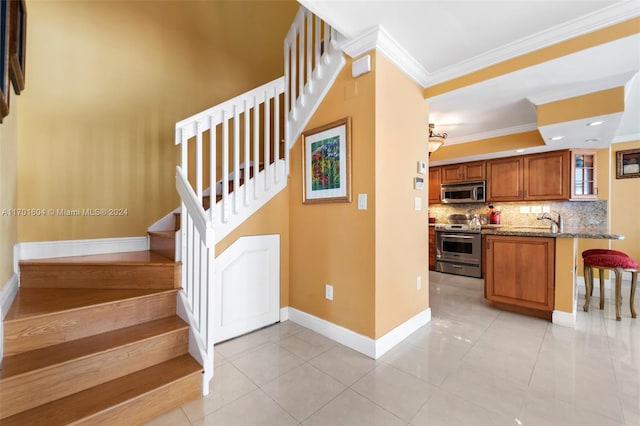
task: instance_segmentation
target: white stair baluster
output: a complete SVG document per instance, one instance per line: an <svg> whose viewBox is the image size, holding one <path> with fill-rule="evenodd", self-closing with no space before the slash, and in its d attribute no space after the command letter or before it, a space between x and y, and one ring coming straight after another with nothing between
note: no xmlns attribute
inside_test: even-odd
<svg viewBox="0 0 640 426"><path fill-rule="evenodd" d="M240 171L240 150L239 117L238 107L235 105L233 106L234 116L233 118L234 122L233 127L234 131L233 144L234 142L233 151L234 160L233 181L233 190L234 206L233 211L236 215L240 209L240 204L239 191L241 174Z"/></svg>
<svg viewBox="0 0 640 426"><path fill-rule="evenodd" d="M264 95L265 100L264 107L264 138L263 142L265 170L265 174L264 185L265 191L269 189L270 184L269 180L270 176L271 165L270 156L270 143L271 139L270 130L270 100L268 96L268 91L265 90Z"/></svg>
<svg viewBox="0 0 640 426"><path fill-rule="evenodd" d="M280 104L279 95L277 87L274 87L274 110L273 114L274 130L273 142L274 170L274 183L278 184L279 180L279 175L277 171L277 166L279 162L280 150L279 146L280 130Z"/></svg>
<svg viewBox="0 0 640 426"><path fill-rule="evenodd" d="M228 121L225 115L225 111L223 109L222 114L222 163L223 167L222 174L222 222L228 222L229 218L229 208L228 204L229 194L229 138Z"/></svg>
<svg viewBox="0 0 640 426"><path fill-rule="evenodd" d="M209 178L210 186L210 208L209 212L210 220L214 220L214 214L217 197L217 125L214 121L214 117L210 116L211 123L210 128L210 180Z"/></svg>
<svg viewBox="0 0 640 426"><path fill-rule="evenodd" d="M306 58L307 76L305 89L308 94L312 93L313 89L312 84L312 59L313 47L312 43L313 39L313 23L314 17L311 12L307 12L306 31L302 30L306 38L306 47L305 52Z"/></svg>
<svg viewBox="0 0 640 426"><path fill-rule="evenodd" d="M244 205L245 207L249 205L249 191L248 191L250 179L251 156L250 145L250 106L246 98L244 101L244 136L243 134L244 142L244 192Z"/></svg>
<svg viewBox="0 0 640 426"><path fill-rule="evenodd" d="M253 144L254 152L254 186L253 184L254 192L254 200L257 200L259 196L258 187L257 183L259 178L259 166L260 162L259 149L259 123L260 119L259 108L259 104L256 96L254 96L253 122L254 122L253 138L254 146Z"/></svg>

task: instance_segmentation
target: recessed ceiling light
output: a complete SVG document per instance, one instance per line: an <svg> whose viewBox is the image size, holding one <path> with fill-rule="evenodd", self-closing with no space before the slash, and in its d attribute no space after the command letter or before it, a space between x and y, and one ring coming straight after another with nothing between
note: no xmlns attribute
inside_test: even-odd
<svg viewBox="0 0 640 426"><path fill-rule="evenodd" d="M515 150L516 153L520 153L525 152L525 149L519 149Z"/></svg>
<svg viewBox="0 0 640 426"><path fill-rule="evenodd" d="M604 123L604 121L595 121L587 123L588 126L596 126L600 125Z"/></svg>
<svg viewBox="0 0 640 426"><path fill-rule="evenodd" d="M588 138L590 139L585 139L586 144L587 143L596 142L600 141L600 138Z"/></svg>
<svg viewBox="0 0 640 426"><path fill-rule="evenodd" d="M556 137L552 137L551 140L554 141L560 140L564 138L564 136L554 136Z"/></svg>

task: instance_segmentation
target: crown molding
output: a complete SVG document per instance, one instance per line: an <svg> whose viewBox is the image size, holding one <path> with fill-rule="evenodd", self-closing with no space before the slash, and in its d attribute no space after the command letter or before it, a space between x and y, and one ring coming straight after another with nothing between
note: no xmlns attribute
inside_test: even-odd
<svg viewBox="0 0 640 426"><path fill-rule="evenodd" d="M529 123L527 124L521 125L498 129L490 131L473 134L452 138L447 138L446 143L447 145L464 143L497 137L526 132L534 130L538 130L537 123Z"/></svg>
<svg viewBox="0 0 640 426"><path fill-rule="evenodd" d="M561 24L546 30L499 47L483 54L474 57L438 71L430 73L426 87L447 81L512 58L562 42L575 37L626 21L640 15L640 1L620 1L612 5L576 19Z"/></svg>
<svg viewBox="0 0 640 426"><path fill-rule="evenodd" d="M418 61L414 58L394 39L389 34L382 26L373 27L357 36L342 43L338 47L342 49L348 56L354 58L374 49L381 53L397 66L401 70L412 79L424 88L429 80L427 72Z"/></svg>

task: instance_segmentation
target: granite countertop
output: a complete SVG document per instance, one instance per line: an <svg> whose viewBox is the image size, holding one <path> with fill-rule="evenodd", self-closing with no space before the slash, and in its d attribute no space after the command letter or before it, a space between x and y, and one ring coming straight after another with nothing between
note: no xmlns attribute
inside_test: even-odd
<svg viewBox="0 0 640 426"><path fill-rule="evenodd" d="M595 227L565 227L563 232L552 233L550 227L541 227L501 226L494 226L485 228L483 225L482 234L487 235L504 235L517 236L540 237L571 238L596 239L612 239L619 240L624 239L624 235L609 234L606 229Z"/></svg>

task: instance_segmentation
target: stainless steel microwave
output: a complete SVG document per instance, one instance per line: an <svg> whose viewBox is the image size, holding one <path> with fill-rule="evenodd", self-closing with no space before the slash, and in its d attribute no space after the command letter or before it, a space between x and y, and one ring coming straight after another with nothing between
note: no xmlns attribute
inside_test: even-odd
<svg viewBox="0 0 640 426"><path fill-rule="evenodd" d="M486 201L485 194L485 181L479 181L475 182L471 182L447 184L441 184L441 202L450 204L455 203L483 203Z"/></svg>

